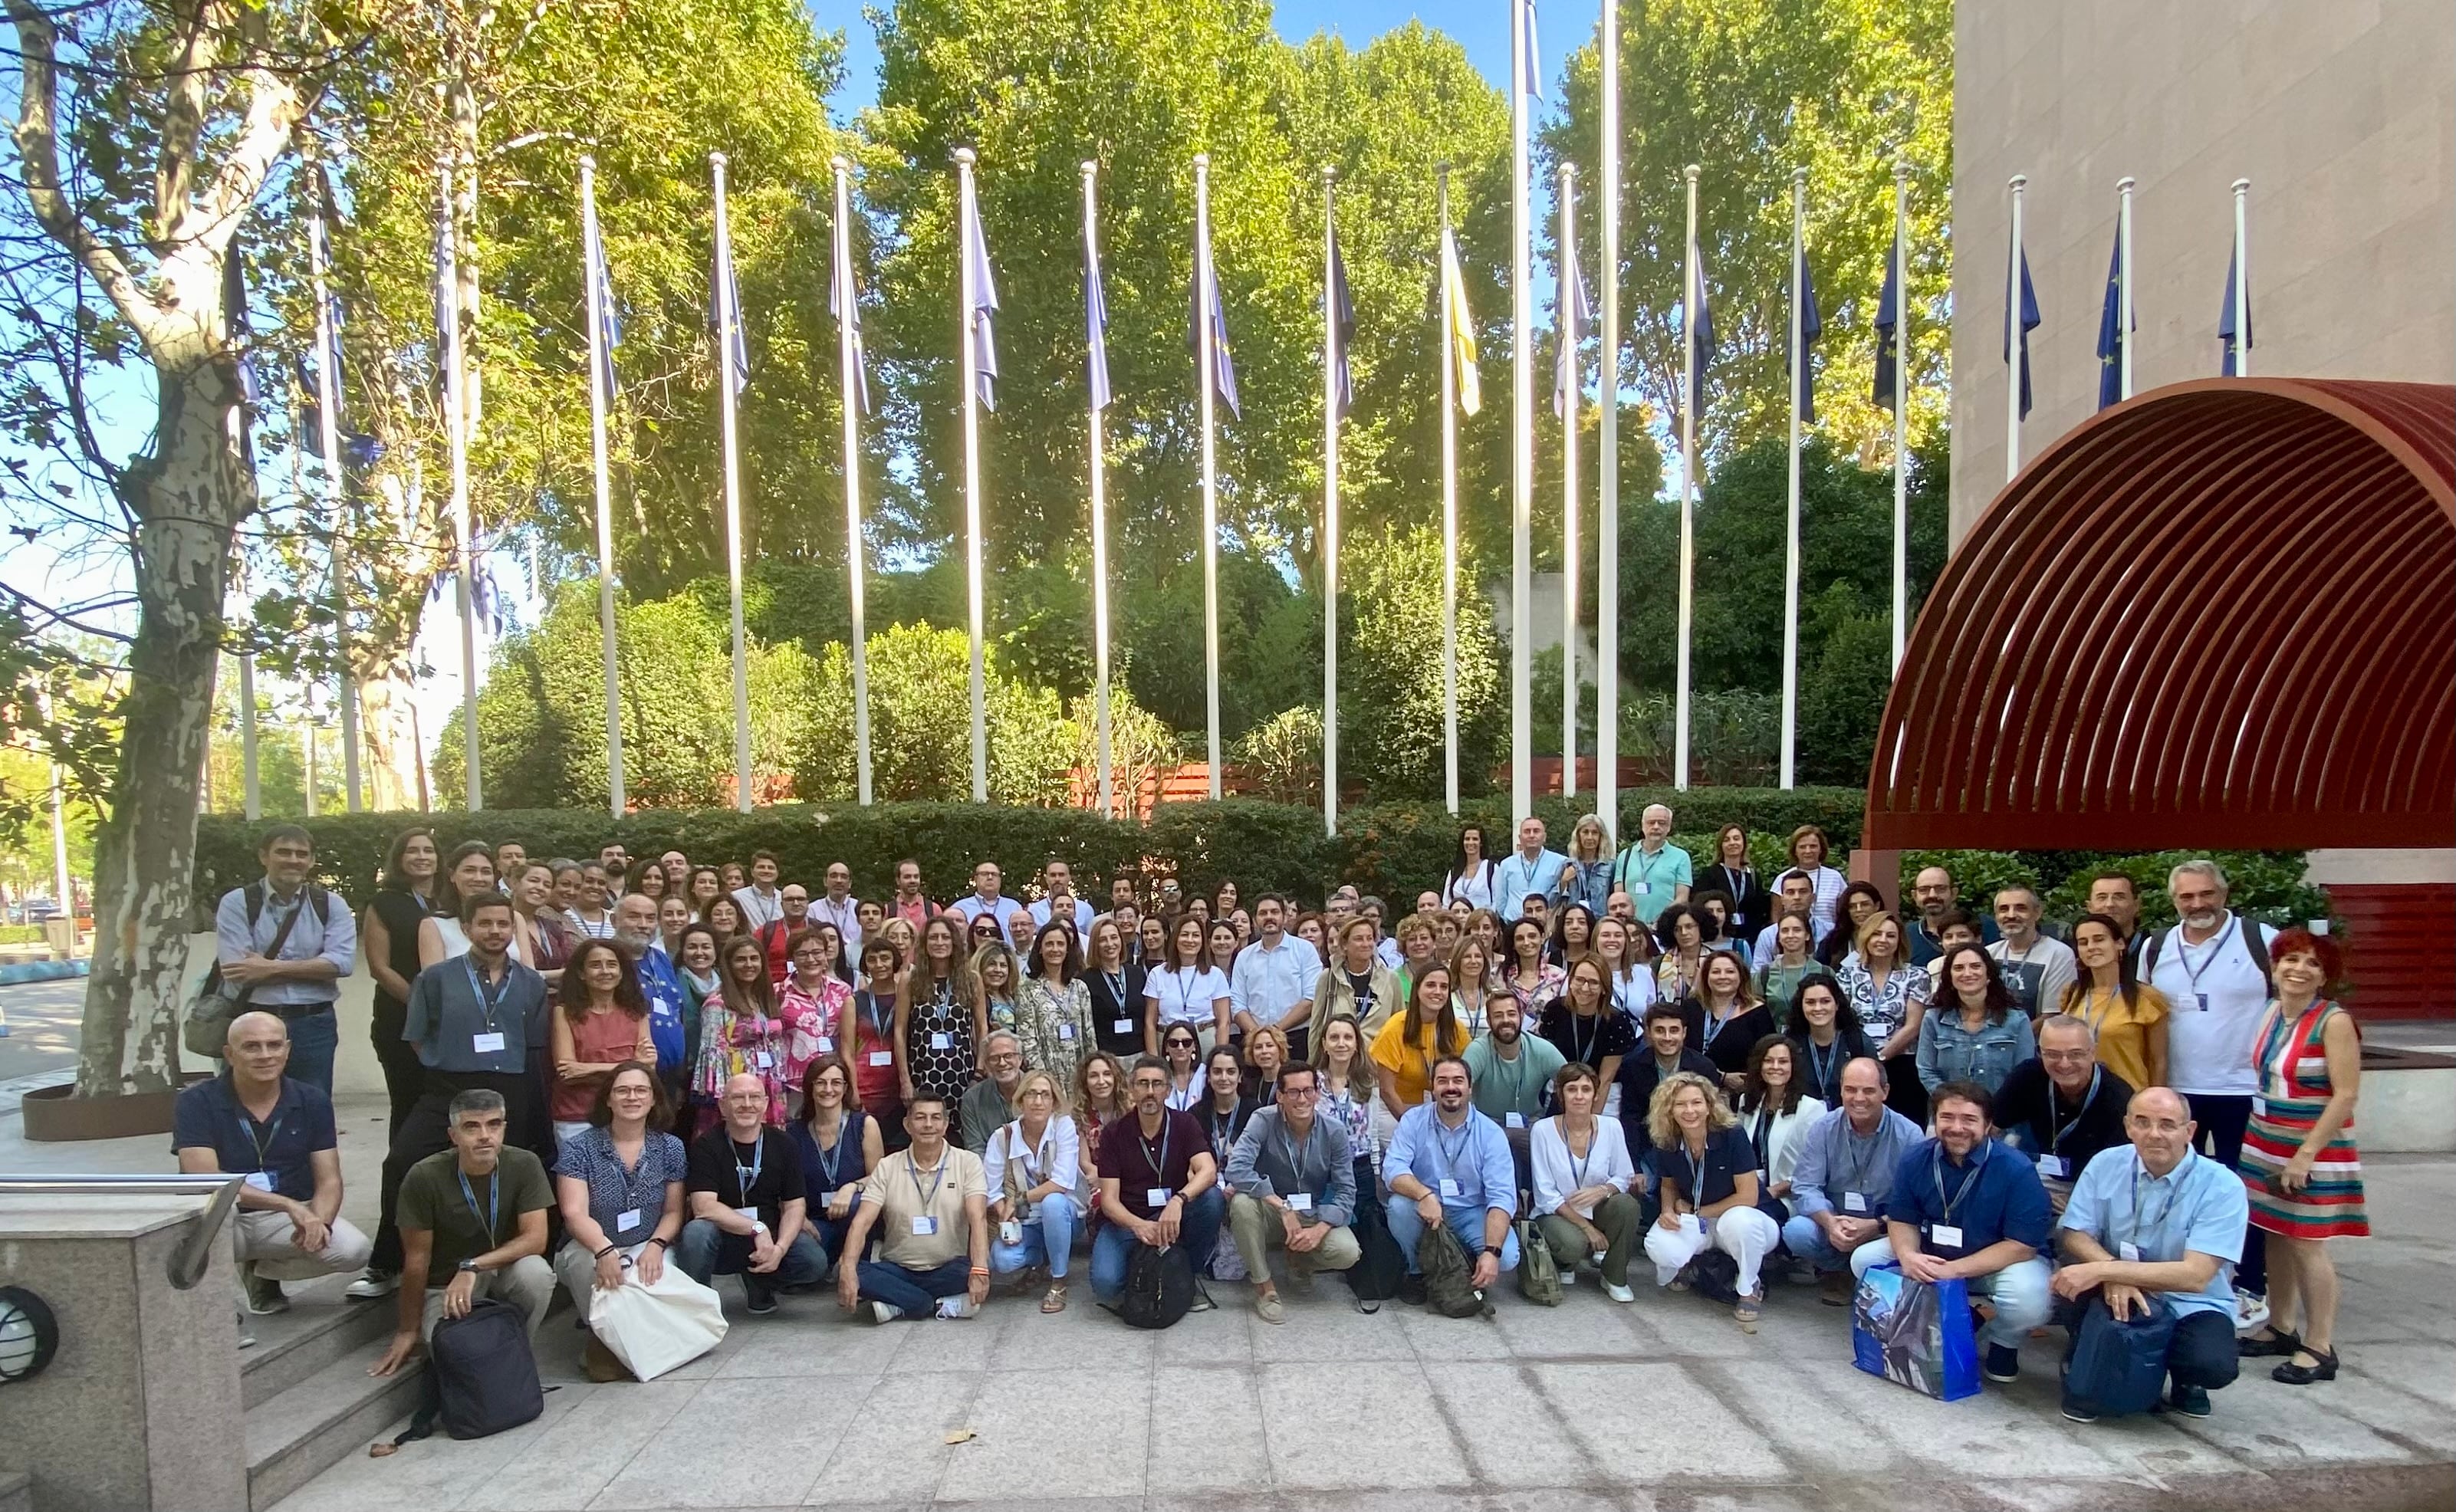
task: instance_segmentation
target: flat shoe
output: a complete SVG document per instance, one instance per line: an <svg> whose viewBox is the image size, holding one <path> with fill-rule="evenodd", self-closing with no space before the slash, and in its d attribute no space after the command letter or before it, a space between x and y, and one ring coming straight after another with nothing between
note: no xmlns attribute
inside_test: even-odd
<svg viewBox="0 0 2456 1512"><path fill-rule="evenodd" d="M2292 1357L2301 1347L2300 1337L2289 1331L2276 1330L2266 1339L2246 1336L2239 1336L2237 1341L2238 1358Z"/></svg>
<svg viewBox="0 0 2456 1512"><path fill-rule="evenodd" d="M2338 1356L2332 1351L2324 1352L2309 1349L2306 1345L2300 1353L2311 1356L2317 1363L2310 1366L2300 1365L2290 1359L2277 1366L2271 1373L2271 1379L2281 1383L2301 1386L2335 1379L2339 1364Z"/></svg>
<svg viewBox="0 0 2456 1512"><path fill-rule="evenodd" d="M1067 1304L1067 1282L1057 1281L1050 1285L1041 1301L1039 1309L1045 1316L1063 1312Z"/></svg>

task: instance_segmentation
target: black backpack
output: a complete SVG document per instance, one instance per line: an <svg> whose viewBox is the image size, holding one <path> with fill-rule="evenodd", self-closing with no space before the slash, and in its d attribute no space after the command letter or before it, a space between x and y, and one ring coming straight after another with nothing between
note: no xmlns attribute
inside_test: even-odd
<svg viewBox="0 0 2456 1512"><path fill-rule="evenodd" d="M480 1297L462 1318L439 1320L428 1342L429 1372L442 1426L453 1439L475 1439L490 1436L536 1420L543 1411L542 1392L527 1333L525 1313L521 1307L500 1298Z"/></svg>
<svg viewBox="0 0 2456 1512"><path fill-rule="evenodd" d="M1130 1326L1146 1329L1166 1329L1181 1319L1191 1308L1196 1285L1192 1263L1180 1244L1156 1249L1148 1244L1136 1244L1127 1269L1124 1290L1117 1307L1118 1316Z"/></svg>
<svg viewBox="0 0 2456 1512"><path fill-rule="evenodd" d="M2264 988L2272 997L2276 993L2268 950L2261 923L2246 913L2237 911L2235 929L2252 963L2262 975ZM2150 934L2143 946L2135 979L2144 984L2149 982L2154 973L2166 938L2180 933L2180 925Z"/></svg>
<svg viewBox="0 0 2456 1512"><path fill-rule="evenodd" d="M1444 1223L1428 1224L1417 1247L1417 1260L1425 1283L1427 1311L1452 1318L1492 1317L1494 1308L1473 1285L1472 1266L1462 1244Z"/></svg>
<svg viewBox="0 0 2456 1512"><path fill-rule="evenodd" d="M1359 1310L1368 1314L1378 1313L1380 1303L1399 1296L1406 1275L1406 1257L1392 1235L1378 1202L1361 1200L1352 1229L1361 1250L1359 1261L1344 1273Z"/></svg>

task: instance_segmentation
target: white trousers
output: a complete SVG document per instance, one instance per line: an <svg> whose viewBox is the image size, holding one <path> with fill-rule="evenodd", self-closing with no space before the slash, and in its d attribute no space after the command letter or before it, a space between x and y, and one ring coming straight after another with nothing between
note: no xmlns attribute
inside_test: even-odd
<svg viewBox="0 0 2456 1512"><path fill-rule="evenodd" d="M329 1226L327 1243L321 1253L310 1254L293 1242L298 1228L287 1214L273 1209L233 1211L230 1221L235 1261L253 1263L258 1276L276 1281L306 1281L324 1276L364 1269L372 1254L372 1239L338 1216Z"/></svg>
<svg viewBox="0 0 2456 1512"><path fill-rule="evenodd" d="M1668 1286L1684 1267L1710 1245L1732 1257L1738 1267L1737 1291L1746 1296L1759 1290L1761 1264L1780 1240L1779 1229L1768 1216L1753 1208L1734 1206L1722 1212L1708 1223L1688 1215L1674 1231L1650 1224L1646 1232L1645 1250L1655 1265L1658 1286Z"/></svg>

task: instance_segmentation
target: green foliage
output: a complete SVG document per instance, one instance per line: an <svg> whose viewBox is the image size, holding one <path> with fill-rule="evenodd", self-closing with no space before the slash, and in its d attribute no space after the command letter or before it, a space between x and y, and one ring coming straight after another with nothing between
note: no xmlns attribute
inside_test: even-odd
<svg viewBox="0 0 2456 1512"><path fill-rule="evenodd" d="M1444 789L1442 581L1443 550L1438 531L1419 525L1341 541L1341 781L1360 783L1380 801L1439 797ZM1477 789L1503 748L1506 715L1502 653L1489 602L1478 588L1475 558L1462 552L1456 630L1460 762L1463 787L1473 772Z"/></svg>
<svg viewBox="0 0 2456 1512"><path fill-rule="evenodd" d="M1294 806L1319 806L1321 795L1322 726L1320 708L1309 705L1290 708L1248 731L1238 743L1230 757L1253 783L1253 796L1265 801Z"/></svg>

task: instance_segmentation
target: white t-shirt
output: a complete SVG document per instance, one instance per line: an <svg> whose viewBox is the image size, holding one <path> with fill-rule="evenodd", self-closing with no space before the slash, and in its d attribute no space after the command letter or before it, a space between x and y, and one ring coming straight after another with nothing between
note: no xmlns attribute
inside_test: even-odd
<svg viewBox="0 0 2456 1512"><path fill-rule="evenodd" d="M1471 866L1464 875L1453 874L1446 879L1443 890L1443 901L1445 908L1463 898L1474 908L1489 909L1494 907L1497 862L1489 858Z"/></svg>
<svg viewBox="0 0 2456 1512"><path fill-rule="evenodd" d="M1206 966L1192 970L1153 970L1147 975L1146 995L1158 1003L1158 1021L1162 1027L1181 1023L1207 1026L1214 1024L1214 1002L1231 996L1230 981L1216 967Z"/></svg>
<svg viewBox="0 0 2456 1512"><path fill-rule="evenodd" d="M2156 943L2158 957L2149 982L2166 995L2171 1007L2168 1018L2169 1075L2174 1090L2187 1094L2246 1096L2257 1093L2260 1081L2253 1061L2255 1038L2271 995L2243 943L2241 928L2259 927L2263 942L2273 942L2277 931L2265 925L2252 926L2231 913L2216 936L2197 946L2185 944L2180 926L2172 927Z"/></svg>

